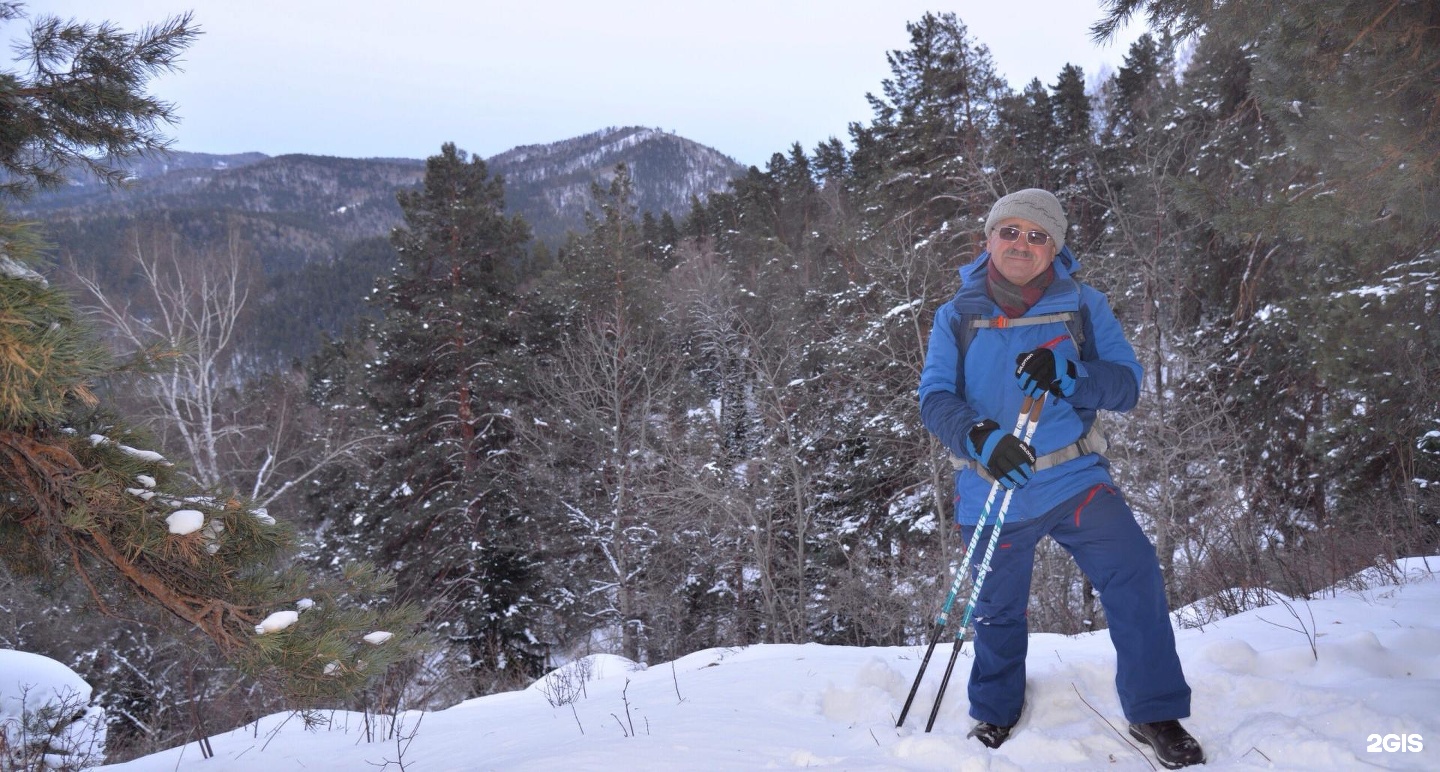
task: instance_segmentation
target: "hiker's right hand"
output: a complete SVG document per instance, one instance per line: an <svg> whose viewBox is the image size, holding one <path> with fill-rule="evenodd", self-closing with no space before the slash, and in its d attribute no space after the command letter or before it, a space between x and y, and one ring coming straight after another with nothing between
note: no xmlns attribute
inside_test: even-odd
<svg viewBox="0 0 1440 772"><path fill-rule="evenodd" d="M1031 478L1036 457L1034 449L1011 434L1004 432L994 420L985 419L973 427L967 434L968 450L991 475L997 481L1008 490L1023 486Z"/></svg>

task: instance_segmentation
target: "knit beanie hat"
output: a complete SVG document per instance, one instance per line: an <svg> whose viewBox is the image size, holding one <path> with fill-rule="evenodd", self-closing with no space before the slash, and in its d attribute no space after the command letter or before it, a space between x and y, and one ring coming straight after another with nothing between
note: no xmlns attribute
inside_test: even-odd
<svg viewBox="0 0 1440 772"><path fill-rule="evenodd" d="M1014 192L999 199L992 208L985 222L985 231L987 238L1000 221L1013 217L1022 218L1037 224L1056 241L1057 250L1064 246L1065 234L1068 226L1066 217L1058 199L1054 194L1042 189L1031 188Z"/></svg>

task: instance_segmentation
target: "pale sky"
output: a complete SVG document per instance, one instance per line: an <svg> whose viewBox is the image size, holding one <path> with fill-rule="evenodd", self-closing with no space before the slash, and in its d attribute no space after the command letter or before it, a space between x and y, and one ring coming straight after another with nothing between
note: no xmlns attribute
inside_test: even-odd
<svg viewBox="0 0 1440 772"><path fill-rule="evenodd" d="M1018 90L1035 77L1052 86L1065 63L1079 64L1089 80L1118 67L1140 27L1132 24L1108 47L1091 44L1088 29L1102 14L1100 0L953 0L949 5L896 0L383 0L31 0L27 12L90 21L108 20L129 31L190 10L204 33L184 55L183 72L155 80L151 91L176 104L181 122L168 131L179 151L303 153L349 157L428 157L447 141L484 158L519 145L554 142L612 126L640 125L665 129L760 167L798 140L807 151L833 136L848 141L847 126L873 118L865 93L878 93L890 72L885 53L910 48L906 24L930 12L953 11L991 52L1000 73ZM3 33L12 39L25 25L12 24Z"/></svg>

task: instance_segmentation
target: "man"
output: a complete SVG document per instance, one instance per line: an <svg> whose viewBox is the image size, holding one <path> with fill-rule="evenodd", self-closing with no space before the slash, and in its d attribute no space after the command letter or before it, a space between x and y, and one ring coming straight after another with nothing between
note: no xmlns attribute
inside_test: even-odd
<svg viewBox="0 0 1440 772"><path fill-rule="evenodd" d="M1162 764L1171 769L1205 762L1202 748L1177 721L1189 715L1191 692L1179 664L1157 554L1108 474L1103 435L1094 428L1097 410L1127 411L1137 403L1142 369L1104 295L1073 277L1079 262L1064 244L1067 221L1057 197L1045 190L1027 189L999 198L985 221L986 251L960 271L963 287L937 311L919 389L923 423L957 458L955 516L968 543L994 484L1014 492L975 612L974 662L969 683L970 715L978 721L970 734L992 749L1001 746L1019 720L1024 701L1027 636L1026 612L1035 548L1041 536L1051 536L1070 553L1098 590L1117 654L1116 687L1133 736L1153 747ZM1013 434L1025 396L1044 400L1038 425L1028 443ZM979 544L990 538L1002 497L997 495Z"/></svg>

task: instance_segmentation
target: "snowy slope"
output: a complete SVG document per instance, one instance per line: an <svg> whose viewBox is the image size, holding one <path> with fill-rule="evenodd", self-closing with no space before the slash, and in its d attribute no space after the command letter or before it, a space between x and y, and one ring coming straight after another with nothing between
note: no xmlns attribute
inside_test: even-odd
<svg viewBox="0 0 1440 772"><path fill-rule="evenodd" d="M195 744L106 769L134 771L221 770L409 770L744 770L803 767L855 770L1148 770L1159 766L1123 736L1124 723L1113 687L1113 651L1104 632L1078 636L1034 635L1030 647L1027 712L1009 743L993 752L968 739L964 680L971 648L966 644L933 734L922 730L950 646L939 647L905 728L893 727L924 648L854 648L813 645L771 645L709 650L640 671L618 657L592 658L584 693L568 706L550 704L568 684L558 679L521 691L471 700L441 712L401 714L395 736L367 743L362 715L329 713L330 727L307 731L299 717L283 713L211 739L217 757L203 761ZM1204 769L1440 769L1440 558L1405 560L1403 585L1372 574L1365 590L1337 590L1315 600L1267 606L1178 634L1179 650L1194 692L1194 716L1185 723L1203 743L1211 760Z"/></svg>

